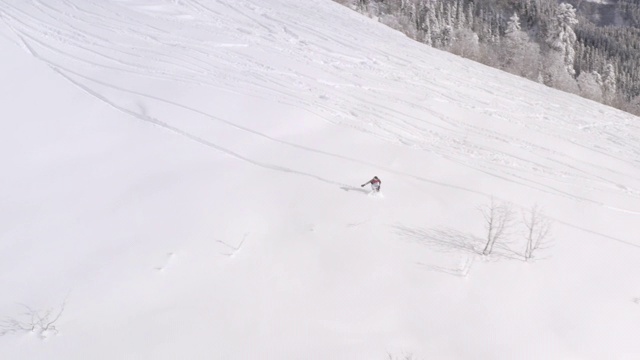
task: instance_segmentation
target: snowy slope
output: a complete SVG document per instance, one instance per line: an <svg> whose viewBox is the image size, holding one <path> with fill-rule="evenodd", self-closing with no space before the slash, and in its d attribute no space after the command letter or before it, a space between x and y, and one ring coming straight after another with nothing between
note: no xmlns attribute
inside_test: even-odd
<svg viewBox="0 0 640 360"><path fill-rule="evenodd" d="M24 325L30 322L25 305L42 315L49 308L55 315L65 306L52 332L15 331L0 337L0 359L382 359L407 353L426 359L632 359L640 356L640 235L640 124L637 117L428 48L329 0L108 0L0 1L1 156L4 171L0 181L0 316ZM553 242L530 263L513 254L524 249L520 228L513 228L509 250L501 246L489 257L480 256L486 231L479 208L491 199L511 202L517 211L539 204L553 221ZM358 186L377 174L382 180L382 194L374 196Z"/></svg>

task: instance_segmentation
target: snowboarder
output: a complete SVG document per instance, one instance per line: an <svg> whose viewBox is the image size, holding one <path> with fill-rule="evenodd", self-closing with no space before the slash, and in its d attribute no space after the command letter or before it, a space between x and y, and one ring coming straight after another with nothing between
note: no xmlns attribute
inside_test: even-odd
<svg viewBox="0 0 640 360"><path fill-rule="evenodd" d="M374 176L371 180L366 183L361 185L362 188L368 184L371 184L372 188L373 191L378 192L380 191L381 184L381 180L376 176Z"/></svg>

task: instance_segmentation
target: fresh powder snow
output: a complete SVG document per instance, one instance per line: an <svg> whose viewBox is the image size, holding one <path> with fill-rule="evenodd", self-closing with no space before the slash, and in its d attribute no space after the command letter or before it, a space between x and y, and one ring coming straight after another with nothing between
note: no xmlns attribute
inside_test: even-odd
<svg viewBox="0 0 640 360"><path fill-rule="evenodd" d="M54 0L40 1L0 0L0 162L0 359L612 359L640 358L640 118L425 46L330 0ZM531 259L525 260L527 214L537 205L551 229ZM492 202L495 210L511 207L513 220L490 254L483 255L488 235L486 216ZM360 186L375 175L383 181L380 194Z"/></svg>

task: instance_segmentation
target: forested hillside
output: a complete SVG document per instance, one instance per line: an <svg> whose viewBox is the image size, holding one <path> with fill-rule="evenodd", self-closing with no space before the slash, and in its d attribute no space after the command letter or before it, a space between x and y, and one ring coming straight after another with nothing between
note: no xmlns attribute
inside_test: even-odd
<svg viewBox="0 0 640 360"><path fill-rule="evenodd" d="M636 114L640 114L640 1L617 1L604 3L584 1L528 0L523 1L503 0L491 0L480 2L465 0L336 0L405 33L412 38L428 45L460 55L558 89L576 94Z"/></svg>

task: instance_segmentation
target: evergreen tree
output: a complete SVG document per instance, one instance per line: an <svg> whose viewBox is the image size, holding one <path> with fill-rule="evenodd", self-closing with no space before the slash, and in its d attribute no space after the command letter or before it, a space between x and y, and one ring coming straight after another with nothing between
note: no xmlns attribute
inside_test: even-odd
<svg viewBox="0 0 640 360"><path fill-rule="evenodd" d="M548 39L548 45L554 50L560 53L567 72L571 75L575 75L574 63L575 53L575 45L577 38L571 26L578 23L575 12L575 9L569 4L563 3L558 6L555 20L550 25L550 31Z"/></svg>
<svg viewBox="0 0 640 360"><path fill-rule="evenodd" d="M507 35L515 33L521 31L520 20L518 16L514 11L514 13L507 23L506 31L505 32Z"/></svg>
<svg viewBox="0 0 640 360"><path fill-rule="evenodd" d="M617 89L616 86L616 77L615 70L613 64L610 63L606 65L604 77L602 83L603 92L604 96L605 103L612 104L615 98Z"/></svg>

